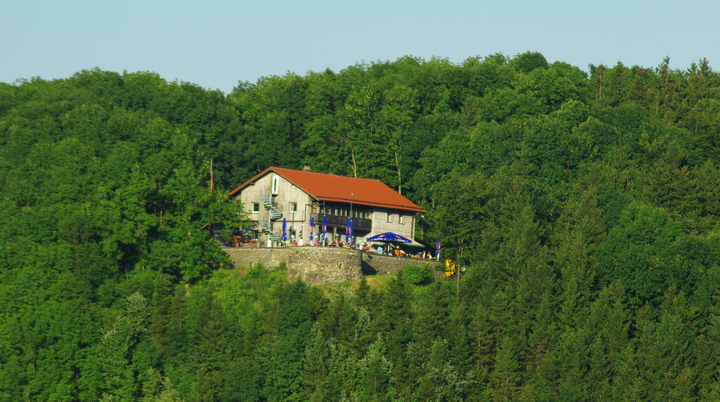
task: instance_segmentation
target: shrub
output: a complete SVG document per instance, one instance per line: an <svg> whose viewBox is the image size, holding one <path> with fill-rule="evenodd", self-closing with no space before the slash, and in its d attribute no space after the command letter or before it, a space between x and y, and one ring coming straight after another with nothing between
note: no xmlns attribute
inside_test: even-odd
<svg viewBox="0 0 720 402"><path fill-rule="evenodd" d="M423 285L431 283L433 280L433 275L431 269L426 265L418 266L420 265L409 265L403 268L403 273L408 282L417 285Z"/></svg>

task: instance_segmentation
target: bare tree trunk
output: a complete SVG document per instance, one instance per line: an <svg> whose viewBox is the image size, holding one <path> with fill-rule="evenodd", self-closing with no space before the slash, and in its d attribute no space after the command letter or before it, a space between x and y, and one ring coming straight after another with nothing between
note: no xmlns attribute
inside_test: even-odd
<svg viewBox="0 0 720 402"><path fill-rule="evenodd" d="M357 164L355 156L355 153L353 148L351 148L351 161L352 165L351 166L353 173L353 177L357 178Z"/></svg>
<svg viewBox="0 0 720 402"><path fill-rule="evenodd" d="M399 147L397 143L395 149L394 153L395 161L397 171L398 179L398 193L402 195L402 185L401 170L399 160L399 154L398 149Z"/></svg>

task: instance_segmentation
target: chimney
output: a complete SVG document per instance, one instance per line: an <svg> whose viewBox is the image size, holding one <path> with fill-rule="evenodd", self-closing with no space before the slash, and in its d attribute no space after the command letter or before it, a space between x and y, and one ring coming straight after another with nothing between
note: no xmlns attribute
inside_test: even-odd
<svg viewBox="0 0 720 402"><path fill-rule="evenodd" d="M310 172L311 170L312 169L308 166L304 166L302 170L303 171Z"/></svg>

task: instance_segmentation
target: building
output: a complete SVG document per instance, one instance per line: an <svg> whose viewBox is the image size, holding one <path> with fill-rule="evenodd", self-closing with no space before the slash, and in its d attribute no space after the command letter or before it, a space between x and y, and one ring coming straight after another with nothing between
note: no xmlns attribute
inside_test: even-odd
<svg viewBox="0 0 720 402"><path fill-rule="evenodd" d="M263 244L281 238L282 220L286 219L286 232L289 239L308 244L310 235L310 221L314 220L313 236L319 240L323 216L327 221L327 244L345 241L347 218L351 216L354 229L353 244L361 244L368 238L384 232L392 232L413 240L413 245L420 245L414 241L416 214L425 211L380 181L312 172L308 168L298 170L270 167L230 192L229 196L242 202L248 216L253 223L253 237Z"/></svg>

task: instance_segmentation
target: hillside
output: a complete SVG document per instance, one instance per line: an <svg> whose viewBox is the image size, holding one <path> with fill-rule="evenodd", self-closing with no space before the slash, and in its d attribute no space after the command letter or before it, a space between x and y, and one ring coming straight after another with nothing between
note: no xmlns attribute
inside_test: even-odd
<svg viewBox="0 0 720 402"><path fill-rule="evenodd" d="M664 60L657 67L591 66L588 73L563 62L548 63L539 52L514 56L492 55L455 64L439 59L400 58L396 61L349 66L341 71L267 77L226 94L144 72L82 71L66 79L47 81L39 78L13 85L0 83L0 401L38 400L123 401L411 401L415 400L638 401L710 401L719 399L720 347L720 141L720 77L705 59L679 71ZM468 267L458 289L454 281L419 280L425 275L410 267L404 274L325 288L286 281L281 270L234 270L208 229L244 225L244 218L224 194L270 165L296 169L307 165L316 171L382 180L429 212L420 217L416 237L429 244L441 237L445 255ZM214 166L215 190L209 191L210 163Z"/></svg>

